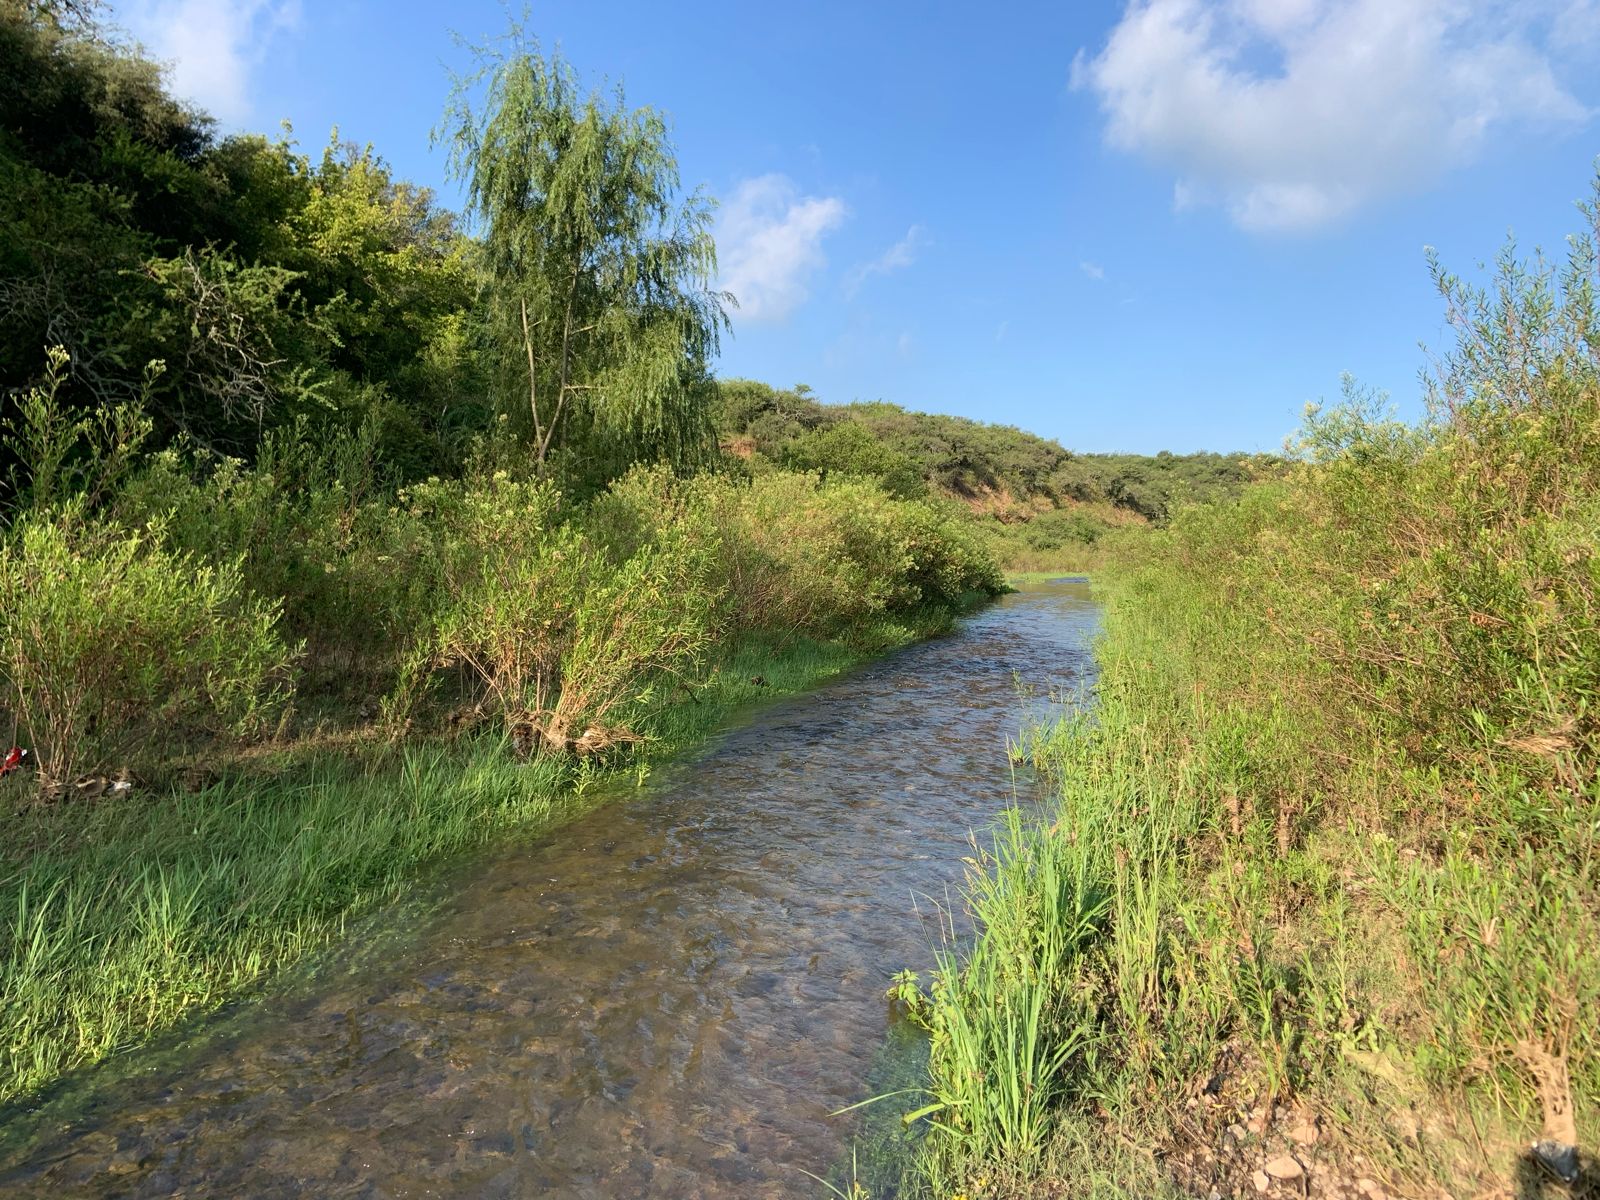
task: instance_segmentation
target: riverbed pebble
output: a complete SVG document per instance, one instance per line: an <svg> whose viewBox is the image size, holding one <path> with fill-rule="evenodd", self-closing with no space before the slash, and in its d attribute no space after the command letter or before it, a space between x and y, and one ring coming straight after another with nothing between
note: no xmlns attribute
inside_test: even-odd
<svg viewBox="0 0 1600 1200"><path fill-rule="evenodd" d="M1264 1165L1263 1170L1271 1178L1285 1181L1300 1178L1304 1173L1304 1168L1293 1155L1285 1153L1269 1159Z"/></svg>

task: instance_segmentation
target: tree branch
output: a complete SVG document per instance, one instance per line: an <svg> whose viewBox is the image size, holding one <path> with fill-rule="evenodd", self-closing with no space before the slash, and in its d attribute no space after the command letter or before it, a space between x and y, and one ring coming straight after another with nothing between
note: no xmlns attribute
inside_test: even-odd
<svg viewBox="0 0 1600 1200"><path fill-rule="evenodd" d="M535 356L525 297L519 300L524 341L528 364L530 403L535 442L541 444L535 461L542 466L544 456L544 444L541 438L542 429L540 423L537 401L537 386Z"/></svg>

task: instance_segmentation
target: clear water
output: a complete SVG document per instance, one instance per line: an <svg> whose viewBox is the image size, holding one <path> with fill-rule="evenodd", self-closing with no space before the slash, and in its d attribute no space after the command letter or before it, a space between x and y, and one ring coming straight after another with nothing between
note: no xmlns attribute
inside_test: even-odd
<svg viewBox="0 0 1600 1200"><path fill-rule="evenodd" d="M0 1145L0 1193L7 1196L498 1197L770 1197L818 1194L809 1177L848 1155L859 1117L829 1115L869 1094L892 1018L882 995L895 970L928 967L941 933L935 906L953 895L972 836L1029 787L1010 766L1007 743L1051 691L1073 694L1086 677L1096 612L1084 583L1045 584L1002 599L945 637L909 648L807 694L762 707L694 757L535 844L500 850L456 869L430 905L398 905L325 961L162 1049L134 1052L68 1083L38 1111L17 1117Z"/></svg>

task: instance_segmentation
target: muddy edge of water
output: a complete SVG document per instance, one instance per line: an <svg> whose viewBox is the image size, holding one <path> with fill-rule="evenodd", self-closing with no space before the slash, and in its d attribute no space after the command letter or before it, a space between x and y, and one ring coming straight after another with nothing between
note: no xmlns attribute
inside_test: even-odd
<svg viewBox="0 0 1600 1200"><path fill-rule="evenodd" d="M1020 725L1086 684L1096 612L1083 582L1031 585L967 620L951 635L908 648L803 695L766 706L643 789L580 817L537 844L504 848L454 871L441 903L397 906L350 944L250 1005L201 1023L182 1045L127 1056L72 1082L38 1112L17 1119L0 1153L3 1195L749 1197L808 1195L819 1190L802 1172L827 1167L849 1146L856 1119L829 1115L863 1097L889 1020L882 992L896 969L928 967L940 925L935 909L955 893L970 838L1016 797L1007 747Z"/></svg>

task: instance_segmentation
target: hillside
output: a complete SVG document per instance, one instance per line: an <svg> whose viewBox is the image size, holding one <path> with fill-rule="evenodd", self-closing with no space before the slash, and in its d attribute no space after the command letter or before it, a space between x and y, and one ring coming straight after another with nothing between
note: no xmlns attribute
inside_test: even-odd
<svg viewBox="0 0 1600 1200"><path fill-rule="evenodd" d="M714 418L723 449L760 469L771 468L857 475L875 479L891 493L904 498L944 498L961 502L987 532L1001 557L1014 566L1046 565L1046 560L1070 560L1111 528L1164 522L1178 505L1233 497L1249 482L1271 470L1275 458L1240 454L1083 454L1013 426L990 424L963 417L912 411L886 402L824 403L803 384L786 390L749 379L722 380Z"/></svg>

